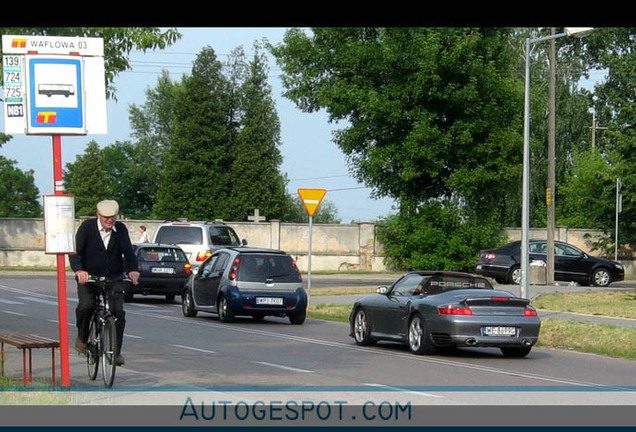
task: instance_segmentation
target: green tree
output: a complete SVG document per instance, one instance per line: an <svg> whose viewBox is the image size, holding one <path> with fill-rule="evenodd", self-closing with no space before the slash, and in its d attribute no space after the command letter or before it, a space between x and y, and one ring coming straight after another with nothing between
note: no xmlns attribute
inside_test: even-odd
<svg viewBox="0 0 636 432"><path fill-rule="evenodd" d="M104 165L106 180L112 191L112 197L118 201L120 206L120 212L128 218L145 219L152 217L152 209L154 205L158 179L160 175L160 166L156 164L151 155L154 148L142 141L136 144L128 142L118 142L101 149Z"/></svg>
<svg viewBox="0 0 636 432"><path fill-rule="evenodd" d="M194 219L227 219L229 215L228 209L222 205L229 197L228 180L234 154L231 150L230 144L231 130L229 122L229 84L222 72L222 65L211 47L206 47L200 52L195 61L190 76L184 77L175 108L175 126L170 146L165 155L163 174L160 180L154 212L159 218L172 219L183 217Z"/></svg>
<svg viewBox="0 0 636 432"><path fill-rule="evenodd" d="M83 154L77 156L75 162L71 163L67 163L64 175L64 187L67 192L74 195L75 207L75 216L91 216L95 214L96 210L96 204L103 199L113 199L113 191L107 179L104 157L96 141L92 141L88 143Z"/></svg>
<svg viewBox="0 0 636 432"><path fill-rule="evenodd" d="M332 121L346 120L351 125L336 132L335 142L345 153L356 177L372 188L377 196L388 196L410 206L435 198L454 195L481 209L503 208L510 186L519 175L520 111L511 101L522 101L522 84L512 72L516 53L510 48L508 31L494 29L428 28L329 28L312 30L313 38L298 29L286 33L283 45L271 48L284 72L285 95L305 111L327 110ZM499 192L498 196L483 194L484 190Z"/></svg>
<svg viewBox="0 0 636 432"><path fill-rule="evenodd" d="M397 270L411 270L432 269L439 270L474 271L475 251L480 249L485 244L496 245L502 242L499 225L495 223L482 223L474 218L470 219L462 217L462 209L456 202L444 201L442 202L431 202L419 207L416 212L389 216L381 222L382 228L378 230L378 238L384 246L386 258L385 264L390 268Z"/></svg>
<svg viewBox="0 0 636 432"><path fill-rule="evenodd" d="M39 192L34 182L33 170L29 170L25 172L16 167L16 161L0 156L0 217L21 217L36 218L42 216L42 210L39 201Z"/></svg>
<svg viewBox="0 0 636 432"><path fill-rule="evenodd" d="M280 123L267 79L266 59L256 44L255 53L243 75L244 79L238 90L240 95L239 104L240 117L238 121L240 127L233 141L232 152L234 156L230 172L231 193L229 203L229 217L233 220L243 220L255 207L270 218L281 219L285 209L287 180L280 172L282 157L280 150ZM244 57L241 51L238 55L238 60L244 63Z"/></svg>
<svg viewBox="0 0 636 432"><path fill-rule="evenodd" d="M636 28L614 28L609 27L597 29L585 38L586 44L583 51L590 68L605 72L606 78L595 86L594 97L594 108L597 113L598 125L609 129L597 132L595 151L599 152L612 168L613 176L621 178L622 183L623 210L620 216L620 243L636 243L636 160L634 156L636 149L636 132L633 125L636 112L633 84L636 80L636 55L635 44ZM598 201L596 206L606 210L602 218L606 221L604 228L613 242L614 234L614 199L604 194L596 197ZM616 177L613 181L615 194Z"/></svg>
<svg viewBox="0 0 636 432"><path fill-rule="evenodd" d="M305 208L298 195L287 195L287 202L285 212L281 218L282 221L292 223L308 223L309 217ZM340 224L341 220L338 215L337 209L333 202L325 199L318 208L318 209L312 220L313 223L328 224Z"/></svg>
<svg viewBox="0 0 636 432"><path fill-rule="evenodd" d="M442 28L313 28L311 37L296 28L287 32L283 44L270 48L284 72L285 95L307 113L325 109L333 121L346 121L346 125L335 133L335 142L343 151L355 176L379 197L393 197L399 204L399 217L413 230L423 232L427 229L411 222L422 219L422 212L431 217L441 211L461 217L466 226L490 226L518 213L520 199L523 83L515 72L520 58L511 44L515 33L510 29ZM462 249L464 256L452 255L456 268L463 268L469 256L473 261L480 246L470 241L471 248ZM440 248L428 249L423 242L412 242L411 255L432 254L441 266ZM443 224L449 243L464 239L454 224ZM388 235L385 240L404 241ZM453 206L446 204L440 208L440 202L454 202ZM427 213L427 205L437 210ZM447 262L443 268L453 268Z"/></svg>
<svg viewBox="0 0 636 432"><path fill-rule="evenodd" d="M606 229L614 224L615 209L616 175L613 169L599 152L593 152L589 149L575 152L572 171L561 188L563 199L564 217L558 221L568 227L582 227L596 229Z"/></svg>
<svg viewBox="0 0 636 432"><path fill-rule="evenodd" d="M176 123L175 108L181 86L179 82L173 82L170 78L168 71L164 70L158 78L156 87L147 89L145 93L146 99L142 105L131 104L129 111L129 117L131 128L131 136L140 144L147 146L147 159L161 167L167 150L170 146Z"/></svg>

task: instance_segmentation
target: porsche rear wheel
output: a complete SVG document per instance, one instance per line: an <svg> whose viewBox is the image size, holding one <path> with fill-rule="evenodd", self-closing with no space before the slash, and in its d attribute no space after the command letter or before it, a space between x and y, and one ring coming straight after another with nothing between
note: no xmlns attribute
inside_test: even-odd
<svg viewBox="0 0 636 432"><path fill-rule="evenodd" d="M408 344L410 349L413 353L418 355L427 354L432 354L435 350L430 341L426 327L421 315L417 314L410 319L408 330Z"/></svg>
<svg viewBox="0 0 636 432"><path fill-rule="evenodd" d="M373 341L370 336L370 327L366 313L363 308L359 308L354 316L353 329L354 338L357 345L365 346L373 344Z"/></svg>

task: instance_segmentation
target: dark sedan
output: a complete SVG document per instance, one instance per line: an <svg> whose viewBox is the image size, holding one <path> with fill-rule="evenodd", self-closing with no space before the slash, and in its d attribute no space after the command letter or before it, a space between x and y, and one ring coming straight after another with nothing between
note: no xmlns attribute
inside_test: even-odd
<svg viewBox="0 0 636 432"><path fill-rule="evenodd" d="M538 340L540 321L534 308L529 305L529 300L516 297L507 291L495 290L487 279L466 273L433 271L414 271L405 274L389 287L380 287L377 294L367 295L354 303L350 316L350 334L358 345L369 345L379 341L390 341L406 343L414 354L427 354L443 348L470 347L498 347L505 357L525 357Z"/></svg>
<svg viewBox="0 0 636 432"><path fill-rule="evenodd" d="M125 295L124 300L128 302L132 301L135 294L151 295L164 295L168 301L173 301L176 295L181 295L187 278L192 274L191 265L182 249L176 245L143 243L133 245L139 265L140 278L138 285L132 285Z"/></svg>
<svg viewBox="0 0 636 432"><path fill-rule="evenodd" d="M558 281L573 281L585 286L592 284L601 287L606 287L612 282L624 280L624 268L620 263L606 259L591 256L572 245L563 242L555 241L554 252L554 278ZM520 255L520 240L497 249L485 250L481 251L476 267L476 273L483 276L494 278L498 283L521 284ZM547 247L546 240L529 240L529 261L548 262L546 253Z"/></svg>

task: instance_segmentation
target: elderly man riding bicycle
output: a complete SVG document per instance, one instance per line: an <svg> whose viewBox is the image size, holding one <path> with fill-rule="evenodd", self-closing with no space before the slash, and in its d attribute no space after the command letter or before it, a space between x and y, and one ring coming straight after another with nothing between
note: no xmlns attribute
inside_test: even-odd
<svg viewBox="0 0 636 432"><path fill-rule="evenodd" d="M112 200L104 200L97 203L97 217L87 220L80 225L76 234L76 255L69 255L70 265L76 276L79 303L76 309L76 323L78 334L75 345L76 351L81 354L85 353L89 327L90 318L97 305L95 287L87 283L89 276L114 277L126 272L133 284L137 284L139 276L137 260L134 253L127 228L123 223L116 220L119 212L119 206L117 202ZM113 283L111 296L113 311L116 318L118 350L116 360L118 366L125 364L121 353L125 324L125 312L123 307L126 282L121 283Z"/></svg>

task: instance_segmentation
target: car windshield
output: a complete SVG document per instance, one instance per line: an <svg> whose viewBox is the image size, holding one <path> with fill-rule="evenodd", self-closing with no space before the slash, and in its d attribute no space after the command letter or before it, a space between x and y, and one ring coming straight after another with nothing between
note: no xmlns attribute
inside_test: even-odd
<svg viewBox="0 0 636 432"><path fill-rule="evenodd" d="M264 282L267 280L274 282L298 282L300 279L299 275L290 256L286 255L263 255L247 254L241 256L239 272L239 280L246 282Z"/></svg>
<svg viewBox="0 0 636 432"><path fill-rule="evenodd" d="M231 228L222 226L220 227L209 227L210 240L211 244L215 245L232 246L236 246L241 245L237 235Z"/></svg>
<svg viewBox="0 0 636 432"><path fill-rule="evenodd" d="M200 227L178 226L165 226L160 228L156 240L157 243L172 244L202 244L202 231Z"/></svg>
<svg viewBox="0 0 636 432"><path fill-rule="evenodd" d="M187 262L187 258L184 253L181 249L171 248L142 248L138 254L139 260L149 262Z"/></svg>

